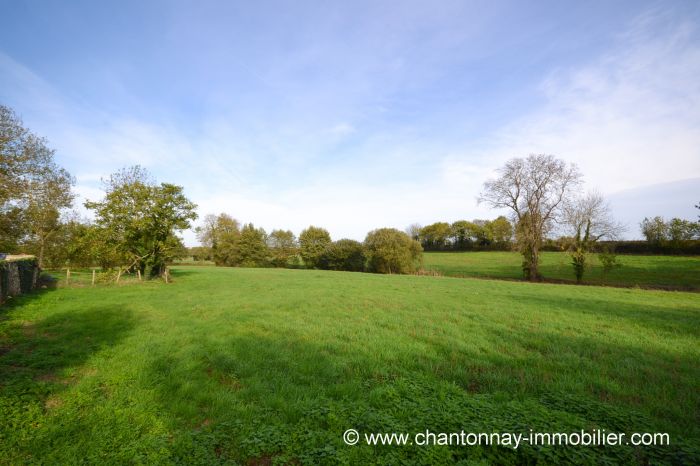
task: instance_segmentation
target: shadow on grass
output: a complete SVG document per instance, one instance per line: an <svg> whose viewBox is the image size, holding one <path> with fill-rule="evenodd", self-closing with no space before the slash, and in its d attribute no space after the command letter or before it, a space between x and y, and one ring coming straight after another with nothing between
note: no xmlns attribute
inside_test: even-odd
<svg viewBox="0 0 700 466"><path fill-rule="evenodd" d="M649 406L629 407L638 401L608 396L605 383L633 383L634 387L619 387L634 396L644 389L643 376L634 378L635 367L659 374L649 382L654 383L674 371L685 371L683 378L667 382L679 385L678 393L671 393L669 401L693 387L698 377L695 362L611 343L532 332L514 343L528 350L527 354L476 353L447 345L434 345L430 353L407 352L396 349L351 346L339 341L315 342L287 330L269 335L241 335L219 340L207 340L186 352L187 358L164 352L153 361L151 373L159 404L181 422L172 428L183 433L172 444L173 460L185 462L210 462L239 461L257 464L275 461L317 464L332 463L386 463L409 462L443 464L461 460L483 461L502 464L584 462L692 462L700 459L700 451L693 446L693 439L673 437L673 447L620 447L614 448L522 446L518 449L477 447L394 447L346 446L341 434L350 427L363 433L380 432L511 432L571 432L601 428L614 432L657 431L660 423L649 415ZM618 378L614 372L614 360L633 358L635 363ZM608 372L601 374L596 359L598 352L613 360ZM694 416L679 409L672 414L676 416ZM684 400L683 406L694 406L694 401ZM546 352L537 347L546 340ZM494 334L508 342L508 336Z"/></svg>
<svg viewBox="0 0 700 466"><path fill-rule="evenodd" d="M62 373L63 370L80 366L94 353L104 348L117 344L132 327L133 323L130 312L115 306L98 306L87 309L52 315L34 322L28 321L17 321L3 327L5 352L0 357L0 397L4 398L16 396L20 396L24 393L33 393L38 396L46 396L62 391L71 383L70 377ZM2 313L10 312L18 307L39 297L40 292L21 297Z"/></svg>

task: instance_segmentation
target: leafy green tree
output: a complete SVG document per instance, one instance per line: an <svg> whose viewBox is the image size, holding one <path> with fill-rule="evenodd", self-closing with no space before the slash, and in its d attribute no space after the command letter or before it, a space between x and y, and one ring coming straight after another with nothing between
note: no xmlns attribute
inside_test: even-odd
<svg viewBox="0 0 700 466"><path fill-rule="evenodd" d="M0 105L0 248L7 250L16 249L19 243L23 242L27 248L38 254L39 267L43 266L43 259L46 248L51 238L59 229L61 213L72 205L73 197L71 190L73 180L66 170L59 167L54 161L54 151L48 147L45 139L37 136L24 127L20 119L10 108Z"/></svg>
<svg viewBox="0 0 700 466"><path fill-rule="evenodd" d="M320 259L326 249L331 243L331 237L327 230L315 226L311 226L302 231L299 237L300 254L307 268L318 268Z"/></svg>
<svg viewBox="0 0 700 466"><path fill-rule="evenodd" d="M642 233L650 244L656 245L660 245L667 241L669 237L668 226L662 217L657 216L653 218L644 218L640 225Z"/></svg>
<svg viewBox="0 0 700 466"><path fill-rule="evenodd" d="M268 237L268 244L270 251L272 265L276 267L285 267L289 265L290 261L297 256L299 249L296 237L292 231L277 229L272 231Z"/></svg>
<svg viewBox="0 0 700 466"><path fill-rule="evenodd" d="M421 242L426 249L432 249L439 250L446 249L450 244L450 239L453 233L450 224L443 222L437 222L423 227L420 232Z"/></svg>
<svg viewBox="0 0 700 466"><path fill-rule="evenodd" d="M26 241L35 251L37 258L38 265L41 269L44 264L44 258L47 247L52 244L59 245L56 241L51 241L53 236L57 234L61 227L61 211L68 208L72 205L74 197L71 188L74 181L66 170L53 166L51 170L46 170L41 176L31 180L24 205L24 218L28 232Z"/></svg>
<svg viewBox="0 0 700 466"><path fill-rule="evenodd" d="M244 225L241 230L238 245L239 265L245 267L264 267L268 265L269 259L269 251L267 243L267 236L263 228L255 228L252 222Z"/></svg>
<svg viewBox="0 0 700 466"><path fill-rule="evenodd" d="M190 227L190 221L197 219L196 206L184 196L182 187L167 183L157 184L151 180L147 171L139 166L134 166L115 173L105 182L106 196L101 202L86 202L86 207L95 211L96 225L102 229L108 241L116 246L117 252L128 260L127 269L139 268L143 274L148 268L151 276L160 276L164 272L166 264L181 253L182 244L176 233Z"/></svg>
<svg viewBox="0 0 700 466"><path fill-rule="evenodd" d="M191 256L193 261L197 262L208 261L212 261L212 251L211 247L201 246L196 247L192 247L188 248L188 255Z"/></svg>
<svg viewBox="0 0 700 466"><path fill-rule="evenodd" d="M472 223L465 220L461 220L451 223L451 236L453 239L454 245L456 249L461 250L471 249L473 242L471 232Z"/></svg>
<svg viewBox="0 0 700 466"><path fill-rule="evenodd" d="M500 216L495 219L486 223L486 227L489 236L494 243L500 246L506 246L510 244L513 236L513 226L509 220L504 216Z"/></svg>
<svg viewBox="0 0 700 466"><path fill-rule="evenodd" d="M217 215L209 214L204 217L203 224L195 229L198 238L201 244L205 247L211 248L211 255L216 265L234 266L239 264L240 260L238 249L238 244L240 237L240 224L236 219L225 213Z"/></svg>
<svg viewBox="0 0 700 466"><path fill-rule="evenodd" d="M365 254L363 244L357 241L349 239L341 239L330 244L326 248L319 261L319 266L321 269L330 270L353 271L358 272L363 271L365 267Z"/></svg>
<svg viewBox="0 0 700 466"><path fill-rule="evenodd" d="M698 223L678 218L672 218L667 225L668 236L670 245L675 248L683 247L683 244L696 238L700 235L700 226Z"/></svg>
<svg viewBox="0 0 700 466"><path fill-rule="evenodd" d="M513 213L517 227L517 244L523 257L523 273L528 280L538 280L541 276L539 272L540 249L547 234L561 215L563 203L571 194L579 183L581 177L575 165L571 165L550 155L533 155L523 158L516 158L509 161L499 171L500 176L496 179L487 181L479 198L479 202L485 202L493 208L509 208Z"/></svg>
<svg viewBox="0 0 700 466"><path fill-rule="evenodd" d="M367 257L367 263L369 271L379 273L398 274L413 273L422 266L422 248L419 242L413 240L405 233L392 228L382 228L369 232L364 242L365 250Z"/></svg>

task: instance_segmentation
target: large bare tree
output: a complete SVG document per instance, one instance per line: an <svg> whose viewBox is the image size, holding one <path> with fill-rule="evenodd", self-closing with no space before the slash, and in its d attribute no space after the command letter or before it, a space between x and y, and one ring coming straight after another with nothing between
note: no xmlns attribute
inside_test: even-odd
<svg viewBox="0 0 700 466"><path fill-rule="evenodd" d="M516 227L516 238L519 249L523 256L523 273L528 280L537 280L541 277L539 271L539 255L541 246L547 234L559 219L564 202L581 182L581 176L576 166L550 155L540 154L532 154L525 158L513 158L498 170L499 177L486 182L478 200L494 208L507 208L511 210Z"/></svg>
<svg viewBox="0 0 700 466"><path fill-rule="evenodd" d="M577 282L581 282L585 271L587 254L589 253L596 242L603 239L614 240L624 231L624 226L613 219L609 206L601 194L595 192L591 192L585 195L566 200L563 207L562 223L565 231L571 238L569 249Z"/></svg>

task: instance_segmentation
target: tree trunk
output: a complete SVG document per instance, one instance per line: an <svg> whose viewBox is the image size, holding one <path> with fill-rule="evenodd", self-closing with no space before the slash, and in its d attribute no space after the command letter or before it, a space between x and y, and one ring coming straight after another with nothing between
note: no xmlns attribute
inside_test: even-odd
<svg viewBox="0 0 700 466"><path fill-rule="evenodd" d="M533 252L531 260L531 274L530 281L539 281L540 277L539 270L539 250L537 246L533 246Z"/></svg>
<svg viewBox="0 0 700 466"><path fill-rule="evenodd" d="M45 247L43 239L40 243L40 245L38 257L38 268L41 269L43 268L44 249Z"/></svg>

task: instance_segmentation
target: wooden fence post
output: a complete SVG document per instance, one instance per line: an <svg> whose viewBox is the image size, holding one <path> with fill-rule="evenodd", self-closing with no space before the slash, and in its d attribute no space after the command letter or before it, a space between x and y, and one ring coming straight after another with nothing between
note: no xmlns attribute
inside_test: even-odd
<svg viewBox="0 0 700 466"><path fill-rule="evenodd" d="M93 268L92 271L92 284L94 287L95 283L96 273L96 269Z"/></svg>
<svg viewBox="0 0 700 466"><path fill-rule="evenodd" d="M68 286L70 279L70 269L68 268L66 268L66 283Z"/></svg>

